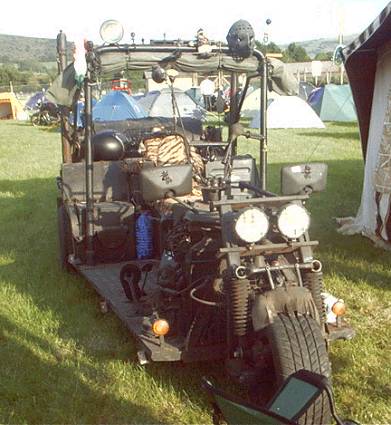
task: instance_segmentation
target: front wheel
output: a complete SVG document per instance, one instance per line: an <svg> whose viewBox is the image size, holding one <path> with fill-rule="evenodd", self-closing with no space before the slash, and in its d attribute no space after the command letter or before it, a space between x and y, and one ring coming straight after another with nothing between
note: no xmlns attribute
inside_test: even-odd
<svg viewBox="0 0 391 425"><path fill-rule="evenodd" d="M276 379L276 384L279 386L284 382L286 378L296 371L304 369L323 375L330 379L331 373L330 364L326 346L319 324L311 317L293 314L280 314L269 327L268 332L268 338L270 342ZM322 394L302 417L299 422L301 424L329 424L331 420L330 408L326 394Z"/></svg>

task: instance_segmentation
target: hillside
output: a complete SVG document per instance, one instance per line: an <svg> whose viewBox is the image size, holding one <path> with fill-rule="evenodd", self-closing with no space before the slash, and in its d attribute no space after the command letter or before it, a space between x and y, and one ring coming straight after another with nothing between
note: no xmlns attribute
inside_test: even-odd
<svg viewBox="0 0 391 425"><path fill-rule="evenodd" d="M27 61L52 62L56 61L56 39L37 38L11 35L0 34L0 63L15 63ZM314 57L317 53L333 51L338 43L338 39L317 39L305 41L299 41L295 43L304 47L310 57ZM344 43L349 44L357 35L344 36ZM281 45L282 48L286 48L288 45ZM70 52L71 43L68 43Z"/></svg>
<svg viewBox="0 0 391 425"><path fill-rule="evenodd" d="M294 42L304 48L309 56L312 58L316 56L319 53L333 52L336 47L339 43L337 37L328 39L324 38L304 41L300 41ZM344 44L347 45L351 43L357 36L357 34L353 34L355 35L350 35L344 36ZM285 48L288 46L283 44L281 47Z"/></svg>
<svg viewBox="0 0 391 425"><path fill-rule="evenodd" d="M15 63L28 61L51 62L56 62L56 39L50 39L29 37L10 35L0 34L0 63Z"/></svg>

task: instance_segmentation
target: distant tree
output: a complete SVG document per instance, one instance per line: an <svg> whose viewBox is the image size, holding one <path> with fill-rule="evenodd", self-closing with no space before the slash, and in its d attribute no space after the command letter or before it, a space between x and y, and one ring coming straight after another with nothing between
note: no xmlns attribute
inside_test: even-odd
<svg viewBox="0 0 391 425"><path fill-rule="evenodd" d="M314 56L314 60L325 61L331 61L333 58L333 52L329 52L331 51L327 52L321 52L317 53L315 57Z"/></svg>
<svg viewBox="0 0 391 425"><path fill-rule="evenodd" d="M10 81L16 82L20 80L21 76L20 73L17 68L13 65L12 65L6 64L8 65L4 65L0 66L0 84L1 86L8 85Z"/></svg>
<svg viewBox="0 0 391 425"><path fill-rule="evenodd" d="M291 43L291 45L290 43L285 51L284 49L283 56L283 61L288 62L306 62L311 61L311 60L306 51L303 47L295 43Z"/></svg>
<svg viewBox="0 0 391 425"><path fill-rule="evenodd" d="M52 67L50 68L46 68L46 72L49 80L51 82L57 77L58 73L58 71L56 67Z"/></svg>
<svg viewBox="0 0 391 425"><path fill-rule="evenodd" d="M49 70L44 69L44 72L34 72L30 70L21 70L13 65L8 64L0 66L0 87L8 87L11 81L15 90L24 90L28 91L35 90L39 90L43 87L48 85L53 79L53 70L47 71Z"/></svg>
<svg viewBox="0 0 391 425"><path fill-rule="evenodd" d="M45 66L37 60L27 59L28 60L23 60L18 62L18 67L20 71L24 71L41 72L45 72L46 70Z"/></svg>
<svg viewBox="0 0 391 425"><path fill-rule="evenodd" d="M0 63L6 64L6 63L10 62L10 59L8 55L0 55Z"/></svg>
<svg viewBox="0 0 391 425"><path fill-rule="evenodd" d="M255 42L257 50L263 51L261 52L264 53L281 53L282 51L282 50L278 45L273 42L268 43L267 45L262 43L258 41Z"/></svg>
<svg viewBox="0 0 391 425"><path fill-rule="evenodd" d="M145 88L145 81L143 77L143 72L141 71L126 71L124 77L128 79L132 82L132 92L136 92Z"/></svg>

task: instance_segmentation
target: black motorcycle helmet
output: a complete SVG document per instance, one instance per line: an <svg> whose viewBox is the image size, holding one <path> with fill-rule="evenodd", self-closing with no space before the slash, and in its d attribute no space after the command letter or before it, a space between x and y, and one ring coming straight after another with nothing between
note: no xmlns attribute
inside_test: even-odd
<svg viewBox="0 0 391 425"><path fill-rule="evenodd" d="M253 29L249 22L243 20L239 20L232 25L228 33L226 38L230 49L233 55L240 58L245 58L249 57L252 53L255 47L255 34Z"/></svg>
<svg viewBox="0 0 391 425"><path fill-rule="evenodd" d="M123 159L125 155L125 147L126 139L124 135L114 130L104 130L95 134L92 139L93 155L94 161L114 161Z"/></svg>
<svg viewBox="0 0 391 425"><path fill-rule="evenodd" d="M159 84L164 82L166 79L166 74L165 70L158 65L154 65L152 68L152 78L154 82L159 83Z"/></svg>

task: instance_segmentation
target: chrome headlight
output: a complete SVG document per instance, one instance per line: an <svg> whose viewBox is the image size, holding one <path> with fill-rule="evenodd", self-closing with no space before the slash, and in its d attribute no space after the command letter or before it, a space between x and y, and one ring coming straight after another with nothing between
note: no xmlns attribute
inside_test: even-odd
<svg viewBox="0 0 391 425"><path fill-rule="evenodd" d="M248 243L254 243L258 241L263 238L266 234L268 230L269 226L269 221L265 213L261 210L257 208L248 208L239 214L235 224L235 230L240 239Z"/></svg>
<svg viewBox="0 0 391 425"><path fill-rule="evenodd" d="M282 234L289 238L294 239L301 237L308 229L310 224L310 217L308 213L305 208L299 205L295 204L290 204L281 210L278 216L278 220L277 224L279 229Z"/></svg>
<svg viewBox="0 0 391 425"><path fill-rule="evenodd" d="M107 20L101 25L100 30L100 35L102 39L105 43L112 44L119 43L122 39L124 34L124 30L121 23L116 20Z"/></svg>

